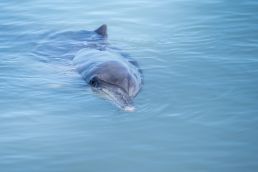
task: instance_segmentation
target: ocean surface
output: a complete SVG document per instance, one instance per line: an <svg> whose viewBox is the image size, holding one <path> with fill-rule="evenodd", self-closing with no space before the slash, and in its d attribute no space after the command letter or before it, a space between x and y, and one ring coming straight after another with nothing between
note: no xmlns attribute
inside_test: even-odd
<svg viewBox="0 0 258 172"><path fill-rule="evenodd" d="M258 0L155 0L137 0L123 1L119 0L103 1L76 0L72 1L60 0L0 0L0 172L7 172L162 172L258 172ZM48 35L66 31L73 32L84 30L94 30L104 23L108 25L109 43L113 46L118 47L138 61L144 73L144 87L135 100L136 112L130 113L123 112L109 102L94 95L73 67L71 62L61 56L68 50L56 44L37 50L46 43ZM54 61L49 60L51 56L56 56Z"/></svg>

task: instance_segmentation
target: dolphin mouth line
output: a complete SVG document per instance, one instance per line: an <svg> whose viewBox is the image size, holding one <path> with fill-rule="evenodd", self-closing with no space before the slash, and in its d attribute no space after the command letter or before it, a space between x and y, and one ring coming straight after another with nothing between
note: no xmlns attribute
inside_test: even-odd
<svg viewBox="0 0 258 172"><path fill-rule="evenodd" d="M122 110L127 112L131 112L135 111L135 107L132 104L128 103L129 104L120 101L119 98L116 97L114 93L113 95L112 92L105 88L99 89L101 88L93 88L93 90L106 99L110 101L115 105L121 109ZM121 95L120 94L122 100L129 101L127 100L126 100L125 96Z"/></svg>

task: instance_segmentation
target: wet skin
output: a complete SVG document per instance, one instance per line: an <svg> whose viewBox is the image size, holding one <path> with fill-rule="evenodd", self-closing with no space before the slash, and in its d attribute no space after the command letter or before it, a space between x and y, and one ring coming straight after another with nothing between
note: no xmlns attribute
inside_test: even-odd
<svg viewBox="0 0 258 172"><path fill-rule="evenodd" d="M128 111L130 112L135 110L133 103L133 98L138 94L141 89L142 85L142 73L138 66L137 62L130 58L125 58L122 54L118 52L113 49L106 47L101 47L95 46L98 48L85 48L80 50L74 57L73 62L77 69L84 79L92 89L95 92L109 100L124 111ZM106 30L106 26L104 25L94 32L105 40L107 35Z"/></svg>

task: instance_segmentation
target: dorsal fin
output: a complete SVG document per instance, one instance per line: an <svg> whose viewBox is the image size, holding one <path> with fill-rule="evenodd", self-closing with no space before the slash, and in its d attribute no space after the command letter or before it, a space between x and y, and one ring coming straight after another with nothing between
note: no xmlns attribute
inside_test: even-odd
<svg viewBox="0 0 258 172"><path fill-rule="evenodd" d="M103 37L107 37L107 26L108 25L104 24L102 25L97 29L94 31L100 35L105 36Z"/></svg>

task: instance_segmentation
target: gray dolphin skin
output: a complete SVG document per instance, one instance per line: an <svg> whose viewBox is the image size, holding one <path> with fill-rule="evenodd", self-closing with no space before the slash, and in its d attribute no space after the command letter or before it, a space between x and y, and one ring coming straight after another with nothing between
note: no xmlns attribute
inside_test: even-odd
<svg viewBox="0 0 258 172"><path fill-rule="evenodd" d="M86 82L92 89L96 93L109 100L124 111L131 112L135 110L133 103L133 98L138 94L142 87L143 81L142 77L142 73L136 61L135 61L129 57L125 57L122 53L113 48L110 48L106 42L107 38L107 26L102 24L98 29L94 31L94 35L97 39L102 41L102 43L98 43L98 45L93 45L82 49L78 51L73 59L73 63L78 71Z"/></svg>

